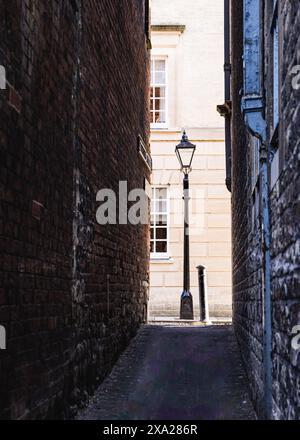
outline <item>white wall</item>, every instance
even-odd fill
[[[178,85],[177,94],[177,123],[178,127],[192,128],[197,127],[224,127],[224,120],[216,113],[216,105],[222,103],[224,99],[223,65],[224,61],[223,48],[224,35],[223,12],[223,0],[152,0],[152,24],[181,24],[187,26],[180,39],[180,44],[176,54],[178,69],[176,73]],[[159,37],[153,36],[153,47],[156,48]]]
[[[231,314],[231,232],[230,195],[225,186],[225,162],[224,119],[220,117],[216,110],[217,105],[224,102],[223,51],[223,0],[152,0],[152,25],[185,25],[184,33],[176,32],[156,31],[152,33],[153,56],[166,56],[168,64],[168,87],[169,101],[168,109],[169,117],[167,129],[153,129],[151,135],[151,145],[154,168],[151,182],[155,185],[168,185],[170,194],[179,193],[178,202],[180,203],[182,187],[182,176],[175,153],[175,145],[181,141],[181,128],[186,128],[190,139],[197,147],[190,178],[191,196],[191,214],[194,210],[192,230],[190,241],[191,289],[194,298],[195,316],[199,316],[198,283],[196,267],[201,264],[207,266],[209,304],[211,316],[226,317]],[[183,218],[182,209],[178,209],[178,203],[174,204],[171,199],[170,257],[167,261],[151,261],[150,317],[167,316],[179,317],[180,295],[182,290],[183,268]],[[182,217],[182,223],[173,221],[177,216]],[[195,204],[195,197],[201,197],[201,203]]]

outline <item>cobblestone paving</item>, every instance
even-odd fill
[[[256,418],[248,396],[247,385],[234,335],[231,326],[217,326],[205,327],[189,325],[156,325],[144,326],[117,363],[111,374],[100,387],[90,402],[89,406],[79,414],[78,419],[89,420],[222,420],[250,420]]]

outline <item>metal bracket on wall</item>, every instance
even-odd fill
[[[150,172],[152,173],[152,170],[153,164],[151,156],[147,150],[145,143],[141,136],[139,134],[138,139],[138,150],[141,157],[144,163],[147,167]]]

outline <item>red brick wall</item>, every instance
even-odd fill
[[[147,290],[144,281],[148,281],[148,226],[101,226],[96,223],[96,193],[105,186],[117,191],[119,180],[128,180],[129,189],[143,186],[144,177],[150,177],[137,152],[137,138],[139,134],[148,142],[148,56],[144,22],[144,8],[141,0],[125,0],[118,2],[96,0],[53,2],[30,0],[0,1],[0,62],[6,69],[9,86],[6,91],[0,91],[0,256],[0,324],[7,328],[7,351],[0,351],[0,418],[47,418],[70,417],[110,370],[115,360],[146,317]]]

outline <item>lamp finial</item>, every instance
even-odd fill
[[[184,129],[182,137],[182,142],[188,142],[188,137],[185,129]]]

